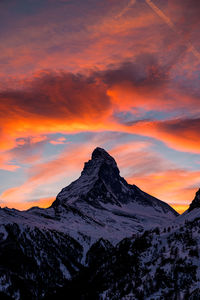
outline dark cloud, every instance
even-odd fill
[[[176,25],[180,27],[184,32],[188,32],[192,30],[196,29],[196,26],[200,26],[200,18],[199,20],[200,12],[200,1],[198,0],[170,0],[169,2],[169,6],[173,9],[177,16],[176,20],[175,21]]]
[[[61,72],[52,72],[48,71],[44,72],[30,80],[25,81],[23,88],[17,89],[8,88],[0,92],[0,114],[4,119],[7,114],[8,117],[34,117],[41,118],[41,124],[44,117],[46,119],[79,120],[84,121],[94,119],[100,120],[104,115],[112,106],[111,100],[107,93],[110,88],[121,87],[125,96],[127,91],[126,87],[128,86],[128,91],[133,94],[134,101],[127,102],[127,110],[129,105],[143,107],[143,103],[148,103],[152,106],[155,105],[154,110],[161,109],[157,107],[166,102],[173,107],[180,107],[183,100],[178,103],[174,103],[174,98],[166,97],[167,92],[171,86],[171,69],[176,62],[176,58],[179,54],[178,52],[173,57],[162,63],[156,55],[145,53],[139,55],[132,61],[123,62],[115,66],[109,66],[106,70],[102,71],[92,72],[90,76]],[[180,90],[184,90],[185,94],[189,95],[191,99],[191,103],[196,103],[196,97],[191,94],[189,81],[183,87],[179,87],[177,84],[173,83],[173,95],[180,94]]]
[[[186,133],[191,133],[191,134],[191,138],[193,135],[192,133],[196,133],[196,137],[198,133],[199,135],[200,129],[200,118],[190,119],[183,119],[179,118],[174,120],[162,122],[160,124],[160,128],[173,133],[176,134],[186,135]]]
[[[23,89],[17,90],[8,89],[0,93],[1,106],[1,114],[8,114],[14,112],[18,114],[28,113],[42,117],[74,119],[84,117],[90,118],[95,116],[97,118],[110,107],[110,103],[109,98],[106,94],[106,90],[104,86],[90,80],[86,77],[82,75],[76,75],[69,73],[54,73],[48,72],[29,82],[28,81]]]
[[[165,65],[161,65],[155,55],[145,53],[136,57],[133,62],[123,62],[116,67],[110,66],[106,71],[92,72],[89,77],[84,75],[61,72],[44,72],[40,75],[24,83],[24,87],[19,89],[14,89],[8,88],[0,93],[0,115],[5,117],[5,115],[28,115],[40,117],[42,122],[42,118],[59,118],[68,120],[79,119],[101,118],[111,107],[110,97],[107,95],[107,91],[110,87],[123,85],[128,83],[133,89],[137,89],[139,93],[143,94],[148,93],[152,93],[165,85],[169,80],[169,72],[172,62],[165,63]]]
[[[170,62],[164,65],[161,65],[156,55],[151,54],[147,53],[142,53],[144,54],[139,55],[135,58],[133,62],[129,61],[121,63],[118,67],[112,68],[98,74],[106,84],[111,85],[120,84],[125,82],[129,82],[134,86],[139,86],[137,87],[146,86],[155,87],[165,84],[168,79],[168,72],[172,63]]]

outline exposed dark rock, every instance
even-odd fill
[[[200,188],[196,193],[196,195],[194,199],[190,205],[188,211],[189,212],[196,208],[200,208]]]

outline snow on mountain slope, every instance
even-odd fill
[[[62,190],[58,195],[52,206],[46,209],[34,207],[26,211],[21,211],[5,208],[0,210],[0,258],[3,263],[0,269],[0,291],[12,296],[16,299],[39,299],[44,295],[46,290],[63,284],[64,280],[68,279],[81,269],[87,258],[87,251],[98,239],[103,238],[115,245],[125,237],[129,237],[143,230],[166,225],[174,220],[178,214],[167,204],[147,194],[134,185],[130,185],[121,177],[115,160],[104,150],[96,147],[92,154],[92,158],[85,165],[80,177]],[[42,286],[38,283],[42,280]],[[22,288],[25,284],[26,289]]]
[[[165,213],[170,212],[173,216],[177,215],[171,207],[165,203],[143,192],[134,185],[130,185],[120,176],[118,167],[115,161],[104,149],[96,148],[92,154],[92,159],[86,163],[80,177],[75,181],[61,191],[58,195],[56,200],[53,204],[54,207],[64,203],[73,204],[87,202],[91,206],[98,208],[102,208],[102,204],[114,204],[120,207],[124,204],[127,204],[133,202],[141,205],[154,207],[159,212]]]
[[[97,148],[93,151],[91,160],[86,163],[79,179],[71,183],[60,192],[50,208],[44,209],[35,207],[26,211],[21,212],[13,209],[0,209],[0,224],[10,223],[14,222],[20,224],[24,224],[32,227],[45,228],[53,230],[57,230],[67,234],[80,241],[83,245],[87,244],[87,247],[97,239],[103,237],[115,243],[127,236],[131,236],[132,234],[147,228],[163,225],[173,219],[178,215],[169,205],[147,194],[134,185],[130,185],[120,176],[118,167],[115,161],[104,149]]]
[[[102,239],[93,244],[87,254],[87,267],[74,278],[71,281],[67,281],[64,287],[49,295],[45,300],[53,300],[57,299],[64,300],[66,295],[72,298],[86,300],[91,299],[114,300],[118,299],[123,300],[127,299],[156,300],[166,299],[175,300],[179,299],[188,300],[195,300],[199,299],[200,285],[200,262],[199,258],[200,254],[199,250],[200,246],[200,219],[190,222],[188,221],[181,225],[168,224],[167,227],[153,229],[122,240],[114,247],[109,242]]]
[[[175,218],[178,214],[167,204],[147,194],[134,185],[128,184],[125,179],[120,176],[118,167],[115,161],[104,149],[96,148],[92,154],[92,158],[85,165],[80,177],[60,192],[51,207],[65,215],[65,208],[72,208],[78,210],[84,216],[96,221],[97,232],[94,225],[90,236],[99,237],[103,237],[115,242],[121,239],[145,228],[150,228],[164,224]],[[88,231],[86,231],[81,227],[86,235]]]

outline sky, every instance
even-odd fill
[[[177,211],[182,212],[188,207],[200,185],[200,56],[200,0],[27,0],[0,0],[0,178],[0,206],[23,210],[33,206],[48,207],[61,189],[79,176],[85,162],[90,159],[92,151],[98,146],[104,148],[116,159],[122,176],[131,184],[135,184],[148,193],[172,205]]]

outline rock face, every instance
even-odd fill
[[[167,204],[145,193],[135,186],[127,183],[125,179],[120,176],[120,172],[114,159],[102,148],[96,148],[92,154],[92,158],[86,163],[79,179],[74,182],[62,190],[58,195],[55,202],[51,205],[54,207],[65,204],[74,205],[78,207],[82,203],[86,203],[96,208],[104,208],[104,204],[111,204],[120,207],[131,203],[135,203],[141,205],[153,207],[164,213],[170,213],[175,216],[178,214]]]
[[[109,231],[115,232],[117,229],[119,237],[121,231],[124,231],[123,237],[126,231],[128,236],[133,232],[151,225],[160,225],[172,218],[172,219],[178,215],[168,204],[155,198],[140,190],[137,186],[128,184],[125,179],[120,176],[119,170],[115,161],[104,149],[96,148],[92,154],[92,158],[85,165],[80,177],[75,181],[61,191],[52,205],[53,208],[59,211],[66,207],[75,209],[82,212],[83,215],[96,220],[100,224],[104,227],[109,227]],[[101,234],[99,238],[105,235]],[[128,226],[124,226],[126,222]]]
[[[194,199],[190,205],[190,206],[188,210],[188,212],[190,212],[196,208],[200,208],[200,188],[196,193],[196,195]]]
[[[99,258],[95,260],[95,255],[107,258],[117,243],[124,238],[132,237],[145,230],[163,226],[172,222],[176,219],[177,214],[168,204],[155,198],[140,190],[137,186],[128,184],[125,179],[121,177],[116,162],[104,149],[96,148],[93,152],[90,160],[86,163],[80,177],[62,190],[58,195],[52,206],[46,209],[35,207],[25,211],[18,211],[14,209],[0,209],[0,293],[17,300],[33,300],[42,299],[48,291],[63,285],[65,281],[69,280],[82,270],[84,266],[93,262],[99,263]]]

